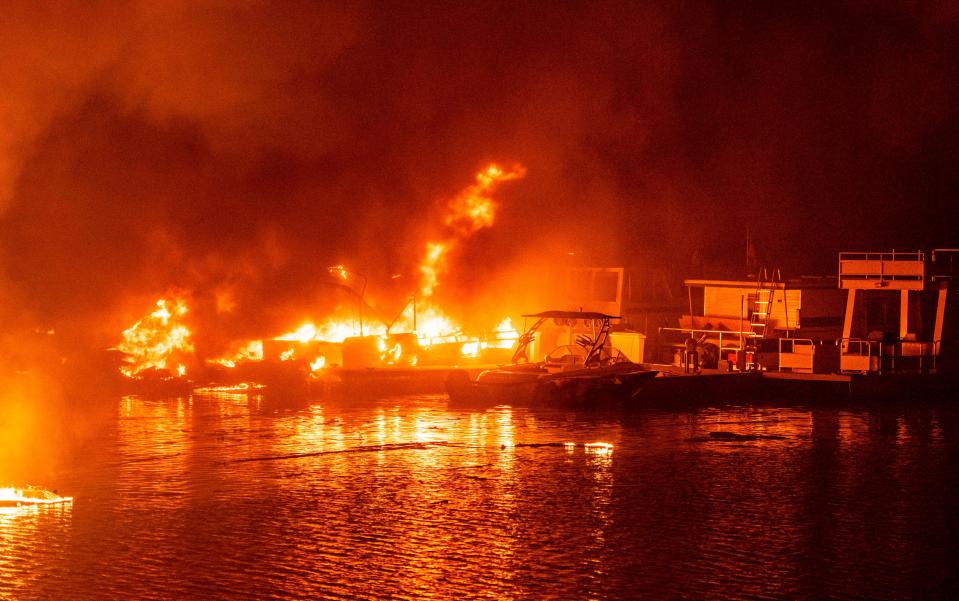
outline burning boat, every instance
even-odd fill
[[[393,393],[412,381],[441,391],[443,370],[455,365],[500,361],[518,337],[508,316],[502,316],[494,331],[488,327],[465,327],[441,308],[436,295],[451,256],[473,234],[493,225],[497,205],[492,195],[501,183],[525,177],[525,168],[518,164],[509,170],[492,164],[476,174],[475,181],[448,201],[442,221],[425,245],[417,269],[402,282],[415,282],[412,289],[403,283],[402,309],[394,313],[400,299],[394,290],[376,303],[377,291],[367,292],[368,277],[341,264],[326,267],[331,280],[323,283],[332,294],[349,296],[348,302],[341,302],[321,320],[310,310],[301,325],[288,333],[269,338],[231,341],[224,356],[206,357],[203,343],[194,339],[186,298],[189,293],[168,295],[156,301],[154,309],[123,331],[122,341],[110,350],[119,354],[119,371],[130,391],[163,394],[187,393],[196,384],[258,390],[263,387],[282,392],[327,392],[331,386],[356,385],[385,379]],[[232,312],[231,303],[217,298],[217,311]]]
[[[611,345],[610,321],[619,318],[605,313],[576,311],[547,311],[523,316],[535,319],[534,323],[519,339],[510,365],[484,371],[473,380],[462,370],[451,372],[447,379],[447,389],[451,402],[459,404],[495,404],[500,403],[525,405],[586,408],[619,406],[630,401],[637,392],[658,373],[633,362],[623,353]],[[544,355],[541,361],[531,361],[531,347],[538,343],[542,346],[542,328],[548,324],[566,330],[567,340]]]

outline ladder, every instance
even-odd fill
[[[782,280],[780,271],[777,267],[771,274],[766,268],[761,268],[759,272],[756,292],[748,297],[751,307],[749,315],[750,331],[747,335],[754,349],[752,360],[746,362],[746,370],[752,370],[758,368],[755,355],[759,348],[761,340],[765,339],[769,330],[771,315],[775,298],[776,286]]]

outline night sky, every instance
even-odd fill
[[[836,2],[521,3],[109,2],[14,2],[0,14],[0,189],[2,320],[53,326],[104,340],[166,290],[186,290],[201,307],[228,292],[235,305],[219,325],[238,336],[268,333],[297,308],[328,301],[327,265],[343,262],[369,275],[372,289],[402,286],[391,275],[412,273],[446,203],[490,162],[527,167],[527,178],[501,186],[497,222],[456,250],[445,292],[474,290],[489,278],[573,252],[581,262],[605,265],[669,264],[677,279],[720,268],[741,276],[747,229],[763,263],[790,273],[834,273],[837,251],[959,247],[956,224],[959,177],[959,2]]]

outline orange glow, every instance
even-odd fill
[[[231,313],[237,308],[237,303],[232,292],[233,291],[222,289],[215,292],[216,310],[217,314]]]
[[[171,300],[161,299],[156,302],[157,309],[123,332],[123,341],[114,348],[124,353],[126,364],[120,367],[120,372],[129,377],[134,377],[148,369],[170,369],[182,377],[186,372],[186,366],[180,361],[194,352],[190,331],[181,321],[188,311],[186,304],[182,299],[175,298]]]
[[[337,265],[328,268],[330,273],[337,276],[343,280],[348,280],[348,270],[342,265]]]
[[[314,372],[325,368],[326,364],[326,357],[320,356],[310,363],[310,368],[312,372]]]

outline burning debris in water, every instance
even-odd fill
[[[27,486],[22,488],[12,487],[0,487],[0,507],[18,507],[26,505],[44,505],[66,503],[72,502],[72,497],[63,497],[54,492],[32,486]]]

